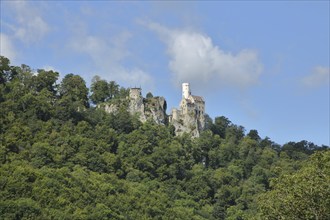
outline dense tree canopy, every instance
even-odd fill
[[[95,76],[92,80],[91,89],[92,94],[90,97],[91,101],[96,104],[101,103],[99,102],[104,102],[110,98],[110,90],[108,82],[106,80],[102,80],[99,76]]]
[[[330,211],[329,147],[325,146],[319,147],[308,141],[290,142],[282,146],[271,141],[268,137],[262,139],[256,130],[251,130],[246,135],[243,127],[234,124],[226,117],[207,118],[207,128],[199,138],[192,138],[187,134],[180,136],[174,136],[172,126],[158,125],[150,121],[142,124],[135,115],[130,115],[124,105],[115,113],[109,113],[88,103],[98,104],[104,102],[124,102],[129,90],[121,87],[114,81],[107,81],[95,76],[92,82],[89,97],[85,81],[79,75],[67,74],[57,86],[58,72],[42,70],[33,71],[28,65],[12,66],[7,58],[0,56],[0,210],[0,219],[190,219],[328,219]]]
[[[324,153],[315,153],[303,166],[303,168],[298,171],[293,175],[284,174],[275,179],[271,180],[271,190],[260,195],[259,200],[259,204],[261,212],[261,217],[264,219],[330,219],[330,152],[328,151]]]

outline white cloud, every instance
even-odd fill
[[[13,1],[8,4],[14,13],[15,15],[15,24],[6,24],[11,28],[14,33],[13,35],[18,39],[26,43],[35,43],[41,40],[50,30],[50,28],[43,18],[38,8],[34,7],[26,1]]]
[[[129,86],[141,86],[148,89],[152,88],[154,82],[150,74],[137,67],[129,68],[125,67],[122,63],[125,58],[130,55],[129,51],[126,47],[126,43],[133,36],[128,32],[122,32],[115,36],[104,38],[100,36],[90,35],[85,31],[84,25],[78,25],[79,27],[75,30],[72,38],[68,46],[75,51],[80,53],[87,54],[91,59],[94,67],[97,67],[93,70],[104,79],[117,81],[120,85]]]
[[[234,54],[221,50],[218,46],[214,45],[211,38],[204,34],[190,30],[180,30],[170,29],[156,23],[151,23],[139,22],[141,23],[159,34],[160,38],[167,44],[167,52],[170,58],[169,67],[173,75],[173,79],[176,84],[186,81],[194,84],[194,87],[206,87],[211,88],[217,86],[233,86],[243,88],[256,84],[262,71],[262,66],[255,51],[246,49]]]
[[[316,87],[325,85],[329,85],[330,77],[330,71],[329,67],[317,66],[313,69],[312,73],[302,78],[301,82],[304,86],[309,87]]]
[[[16,50],[15,50],[13,45],[9,37],[6,35],[2,33],[0,33],[0,54],[3,56],[7,57],[13,63],[16,57]]]
[[[112,75],[113,76],[114,76],[119,80],[125,82],[126,86],[134,87],[139,86],[147,90],[148,89],[150,90],[153,86],[153,80],[151,76],[149,74],[142,70],[138,68],[129,69],[127,68],[122,67],[118,67],[112,71],[114,71]]]
[[[70,47],[77,51],[87,53],[93,58],[97,60],[102,53],[103,53],[107,50],[105,50],[106,46],[105,42],[103,42],[103,40],[98,38],[95,36],[81,36],[80,38],[72,39],[72,41],[70,43]]]

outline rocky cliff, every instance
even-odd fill
[[[129,98],[125,100],[120,100],[122,101],[117,100],[116,102],[104,103],[103,104],[98,106],[98,107],[103,108],[106,112],[115,114],[123,103],[127,103],[124,105],[126,106],[128,111],[133,115],[137,114],[141,122],[145,122],[148,120],[152,120],[158,124],[163,124],[163,125],[167,124],[167,118],[166,111],[167,105],[166,100],[162,97],[143,98],[142,96],[138,96],[140,97],[133,98]]]
[[[166,113],[167,105],[166,100],[163,98],[165,97],[154,97],[150,98],[144,99],[144,114],[147,120],[149,118],[153,120],[158,124],[167,124],[167,117]]]
[[[175,134],[178,135],[182,135],[183,133],[187,133],[191,135],[193,137],[199,137],[202,130],[204,130],[205,120],[204,116],[203,115],[199,116],[193,112],[189,112],[188,114],[183,114],[179,111],[177,112],[177,116],[174,120],[173,117],[170,121],[170,125],[171,123],[175,128]]]

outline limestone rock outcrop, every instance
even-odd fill
[[[132,115],[137,114],[138,114],[139,118],[141,122],[145,122],[147,119],[146,115],[145,114],[145,110],[144,99],[141,94],[140,96],[134,97],[130,96],[129,99],[129,103],[128,110]]]
[[[151,97],[153,98],[148,98],[144,99],[144,114],[146,118],[147,119],[151,118],[150,119],[154,120],[157,124],[161,124],[165,125],[167,122],[167,117],[166,113],[167,105],[166,101],[164,97]]]
[[[158,124],[166,124],[167,120],[166,110],[167,106],[166,100],[162,97],[143,98],[142,95],[137,96],[133,95],[130,95],[130,99],[128,111],[132,114],[138,114],[139,118],[141,122],[145,122],[148,120],[152,120]]]

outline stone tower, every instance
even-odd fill
[[[130,98],[132,99],[136,99],[142,97],[141,88],[130,88],[129,95]]]

